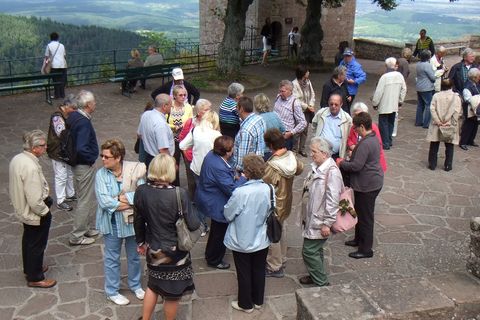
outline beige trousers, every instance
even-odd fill
[[[285,220],[282,225],[282,237],[278,243],[271,243],[268,251],[267,260],[267,269],[271,271],[277,271],[281,270],[284,263],[286,263],[287,248],[286,225]]]

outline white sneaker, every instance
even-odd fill
[[[107,296],[107,299],[118,305],[128,305],[130,302],[126,297],[120,294],[116,294],[118,295],[111,296]]]
[[[139,288],[134,291],[135,296],[140,300],[144,300],[145,292],[142,288]]]
[[[238,301],[232,301],[231,304],[231,306],[235,309],[239,311],[242,311],[246,313],[252,313],[254,310],[254,308],[248,309],[241,308],[238,304]]]

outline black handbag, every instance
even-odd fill
[[[274,202],[274,195],[273,188],[270,184],[266,184],[269,186],[270,190],[270,200],[271,206],[269,212],[269,216],[268,216],[266,221],[267,227],[267,235],[269,239],[272,243],[277,243],[280,241],[282,234],[282,225],[279,221]]]

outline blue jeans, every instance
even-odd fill
[[[421,126],[424,128],[428,128],[430,123],[431,115],[430,108],[430,104],[432,99],[433,93],[433,91],[419,92],[417,90],[417,101],[418,99],[416,115],[415,126]]]
[[[383,147],[387,149],[391,147],[392,145],[392,137],[395,120],[396,112],[392,112],[394,113],[384,114],[379,114],[378,121],[379,119],[379,125],[378,123],[380,134],[382,139]]]
[[[141,268],[140,259],[137,250],[137,245],[135,240],[135,236],[131,236],[124,238],[119,238],[116,227],[114,216],[112,219],[112,234],[104,234],[104,241],[105,246],[104,251],[104,263],[105,285],[105,292],[107,296],[113,296],[119,294],[121,273],[120,266],[120,259],[123,240],[125,240],[125,248],[127,256],[128,278],[128,285],[131,290],[134,291],[141,288]]]

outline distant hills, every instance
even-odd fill
[[[467,35],[476,34],[480,34],[480,0],[461,0],[452,3],[447,0],[419,0],[413,1],[407,0],[399,1],[400,5],[395,10],[387,12],[380,9],[371,3],[371,0],[357,0],[357,8],[355,26],[355,37],[374,39],[391,42],[399,42],[403,43],[416,41],[420,29],[425,28],[434,41],[457,39]]]
[[[125,1],[111,0],[47,0],[34,0],[22,1],[0,0],[0,12],[13,15],[24,16],[33,16],[47,18],[60,22],[78,25],[94,25],[103,27],[134,31],[146,30],[159,32],[163,32],[172,38],[190,38],[199,39],[199,0],[129,0]]]

